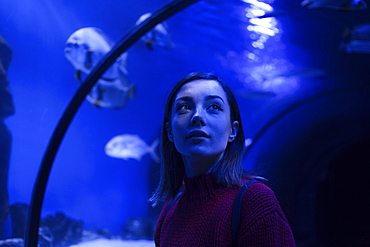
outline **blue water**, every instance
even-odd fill
[[[231,1],[227,3],[220,1],[205,1],[196,4],[165,21],[175,46],[170,51],[157,46],[151,51],[140,41],[128,49],[127,67],[129,80],[137,85],[137,96],[121,109],[97,109],[85,100],[74,118],[58,151],[50,176],[42,211],[42,217],[61,211],[71,218],[83,220],[85,226],[106,227],[116,234],[121,231],[126,221],[132,217],[156,217],[158,212],[149,206],[148,199],[158,178],[158,168],[149,155],[144,155],[141,161],[116,159],[105,155],[104,146],[112,137],[122,134],[137,134],[149,145],[160,135],[165,97],[171,85],[191,71],[210,70],[219,74],[236,92],[245,126],[246,138],[253,137],[260,127],[256,117],[271,102],[294,95],[305,95],[319,90],[325,82],[314,74],[299,76],[283,76],[288,72],[314,68],[308,72],[328,72],[329,66],[321,60],[330,60],[331,55],[324,52],[313,42],[314,49],[294,44],[295,31],[304,36],[303,28],[293,28],[298,23],[274,18],[260,25],[268,24],[269,34],[253,31],[258,24],[250,22],[250,18],[246,17],[247,11],[253,4],[240,1]],[[143,13],[156,11],[165,1],[142,0],[128,1],[104,0],[58,1],[0,0],[0,33],[13,49],[13,57],[8,73],[11,91],[14,98],[16,113],[5,121],[12,133],[13,139],[8,188],[10,204],[20,202],[29,203],[39,166],[51,136],[63,112],[79,87],[79,83],[74,76],[74,68],[64,56],[65,40],[76,30],[83,27],[99,27],[113,40],[117,41],[131,28]],[[322,32],[336,29],[323,25]],[[334,35],[332,44],[341,38]],[[246,164],[246,168],[253,168],[253,164]],[[322,58],[313,59],[318,53]]]

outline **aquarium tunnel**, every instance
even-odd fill
[[[155,246],[153,238],[155,225],[163,204],[153,207],[148,201],[159,182],[160,153],[159,149],[165,102],[171,88],[179,79],[193,71],[209,71],[215,73],[227,83],[234,93],[240,107],[245,135],[245,150],[244,169],[253,171],[266,179],[265,183],[273,190],[291,227],[297,246],[370,246],[369,179],[370,167],[370,1],[365,1],[219,0],[193,0],[79,1],[63,0],[49,1],[0,0],[0,246],[33,246],[36,242],[40,247]]]

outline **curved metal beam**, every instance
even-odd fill
[[[103,74],[116,60],[120,55],[124,52],[142,36],[161,22],[199,0],[175,0],[164,6],[152,14],[153,15],[139,25],[133,28],[115,44],[112,48],[98,63],[87,77],[85,81],[80,87],[64,112],[51,138],[43,158],[33,190],[30,206],[28,212],[27,226],[25,236],[25,247],[36,247],[38,243],[38,231],[39,227],[41,210],[46,187],[53,161],[61,142],[68,127],[78,109],[88,93],[92,88],[96,82]]]

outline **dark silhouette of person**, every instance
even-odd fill
[[[11,134],[4,122],[4,119],[15,113],[14,106],[12,95],[9,88],[9,83],[7,75],[7,71],[11,61],[12,57],[12,51],[10,47],[0,35],[0,239],[2,238],[3,222],[7,219],[9,212],[8,187],[8,174],[10,157],[12,138]]]

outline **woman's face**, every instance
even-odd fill
[[[217,162],[222,156],[226,148],[228,142],[233,141],[236,136],[239,126],[237,121],[231,123],[230,116],[230,107],[228,103],[226,94],[221,86],[217,81],[211,80],[196,80],[187,83],[180,88],[174,100],[171,111],[171,123],[167,125],[167,133],[170,141],[174,143],[177,150],[185,160],[191,159],[208,158]]]

